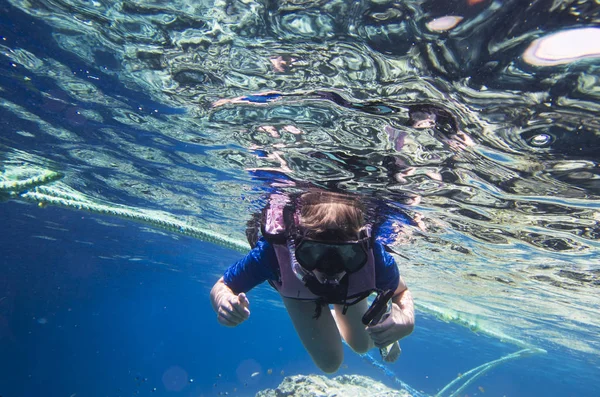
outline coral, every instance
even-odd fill
[[[347,397],[409,397],[412,395],[403,390],[395,390],[388,387],[383,384],[365,376],[355,375],[344,375],[333,378],[319,375],[297,375],[284,378],[281,384],[275,389],[266,389],[256,394],[256,397]]]

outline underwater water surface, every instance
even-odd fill
[[[600,10],[597,1],[387,0],[340,1],[264,0],[168,1],[0,0],[0,328],[0,396],[84,396],[179,395],[186,396],[249,395],[278,385],[286,375],[318,373],[303,349],[276,294],[266,284],[250,292],[252,320],[235,330],[218,326],[207,297],[213,283],[248,247],[245,241],[246,222],[265,205],[271,193],[295,193],[309,186],[363,196],[371,214],[392,219],[407,219],[393,245],[400,270],[416,299],[418,328],[402,342],[403,354],[397,364],[382,366],[376,352],[364,358],[348,351],[340,374],[363,374],[393,387],[409,386],[414,395],[467,396],[594,396],[600,388],[600,243],[599,124]],[[462,390],[470,370],[520,351],[523,355],[494,364]],[[442,388],[459,378],[452,391]]]

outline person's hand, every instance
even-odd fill
[[[218,302],[217,315],[218,322],[223,325],[231,327],[234,327],[238,325],[249,318],[250,312],[248,308],[249,306],[249,302],[244,292],[238,295],[232,294],[226,294],[225,296],[221,296]]]
[[[410,313],[405,313],[396,303],[392,303],[392,309],[390,314],[382,321],[375,325],[366,328],[376,347],[382,348],[386,346],[390,345],[408,335],[414,330],[414,316]]]

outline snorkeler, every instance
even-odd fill
[[[355,352],[364,353],[373,347],[392,347],[383,359],[391,363],[398,358],[400,351],[397,341],[411,333],[414,327],[414,312],[412,296],[399,273],[395,260],[371,234],[370,225],[365,223],[363,207],[357,199],[340,194],[319,191],[305,193],[293,199],[279,195],[273,195],[263,213],[260,237],[253,248],[245,257],[228,268],[223,276],[213,286],[210,296],[219,324],[235,327],[250,317],[249,303],[246,293],[266,280],[279,292],[300,339],[315,363],[323,372],[332,373],[338,369],[343,359],[342,338]],[[391,298],[391,310],[378,322],[374,317],[383,315],[388,298]],[[376,291],[377,297],[370,308],[366,298]],[[331,303],[334,310],[328,310]]]

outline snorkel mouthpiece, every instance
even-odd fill
[[[322,284],[335,288],[340,285],[340,281],[346,273],[342,269],[341,271],[334,273],[329,274],[318,271],[313,271],[312,273],[317,280]]]

